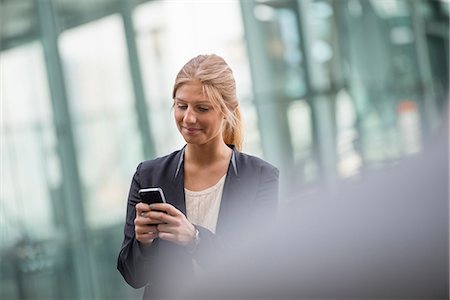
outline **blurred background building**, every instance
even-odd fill
[[[222,0],[213,1],[81,0],[0,0],[1,132],[0,259],[1,271],[0,299],[140,299],[142,293],[127,286],[116,270],[116,259],[121,243],[128,188],[136,166],[140,161],[169,153],[181,147],[183,142],[176,129],[171,112],[171,89],[176,73],[188,59],[199,54],[215,53],[224,57],[234,70],[245,123],[244,151],[265,158],[281,169],[281,205],[285,194],[313,188],[319,184],[331,187],[341,180],[348,180],[420,152],[429,138],[443,123],[447,109],[449,73],[449,0]]]

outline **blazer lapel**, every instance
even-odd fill
[[[169,190],[168,188],[169,193],[166,197],[168,202],[176,207],[183,213],[186,215],[186,208],[184,188],[184,154],[185,148],[184,146],[178,155],[174,162],[176,166],[173,170],[175,171],[168,174],[173,177],[171,179],[169,182],[171,182],[171,186]]]
[[[232,156],[227,172],[226,180],[225,180],[221,202],[219,211],[218,220],[216,228],[216,233],[221,233],[225,228],[225,224],[229,224],[232,220],[233,216],[232,215],[233,211],[232,207],[236,205],[237,200],[236,194],[240,189],[239,185],[240,179],[238,171],[237,164],[239,152],[232,146],[233,151]]]

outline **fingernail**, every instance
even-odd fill
[[[150,204],[150,209],[153,209],[154,208],[154,204]]]

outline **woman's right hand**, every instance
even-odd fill
[[[134,220],[135,228],[135,232],[136,240],[143,244],[150,244],[158,236],[158,232],[157,225],[161,223],[159,220],[152,220],[148,215],[151,209],[149,205],[141,202],[136,204],[136,216]]]

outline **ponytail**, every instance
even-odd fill
[[[229,118],[226,118],[225,126],[224,126],[222,135],[225,143],[235,145],[236,149],[242,152],[243,137],[242,120],[239,106],[237,107]]]

